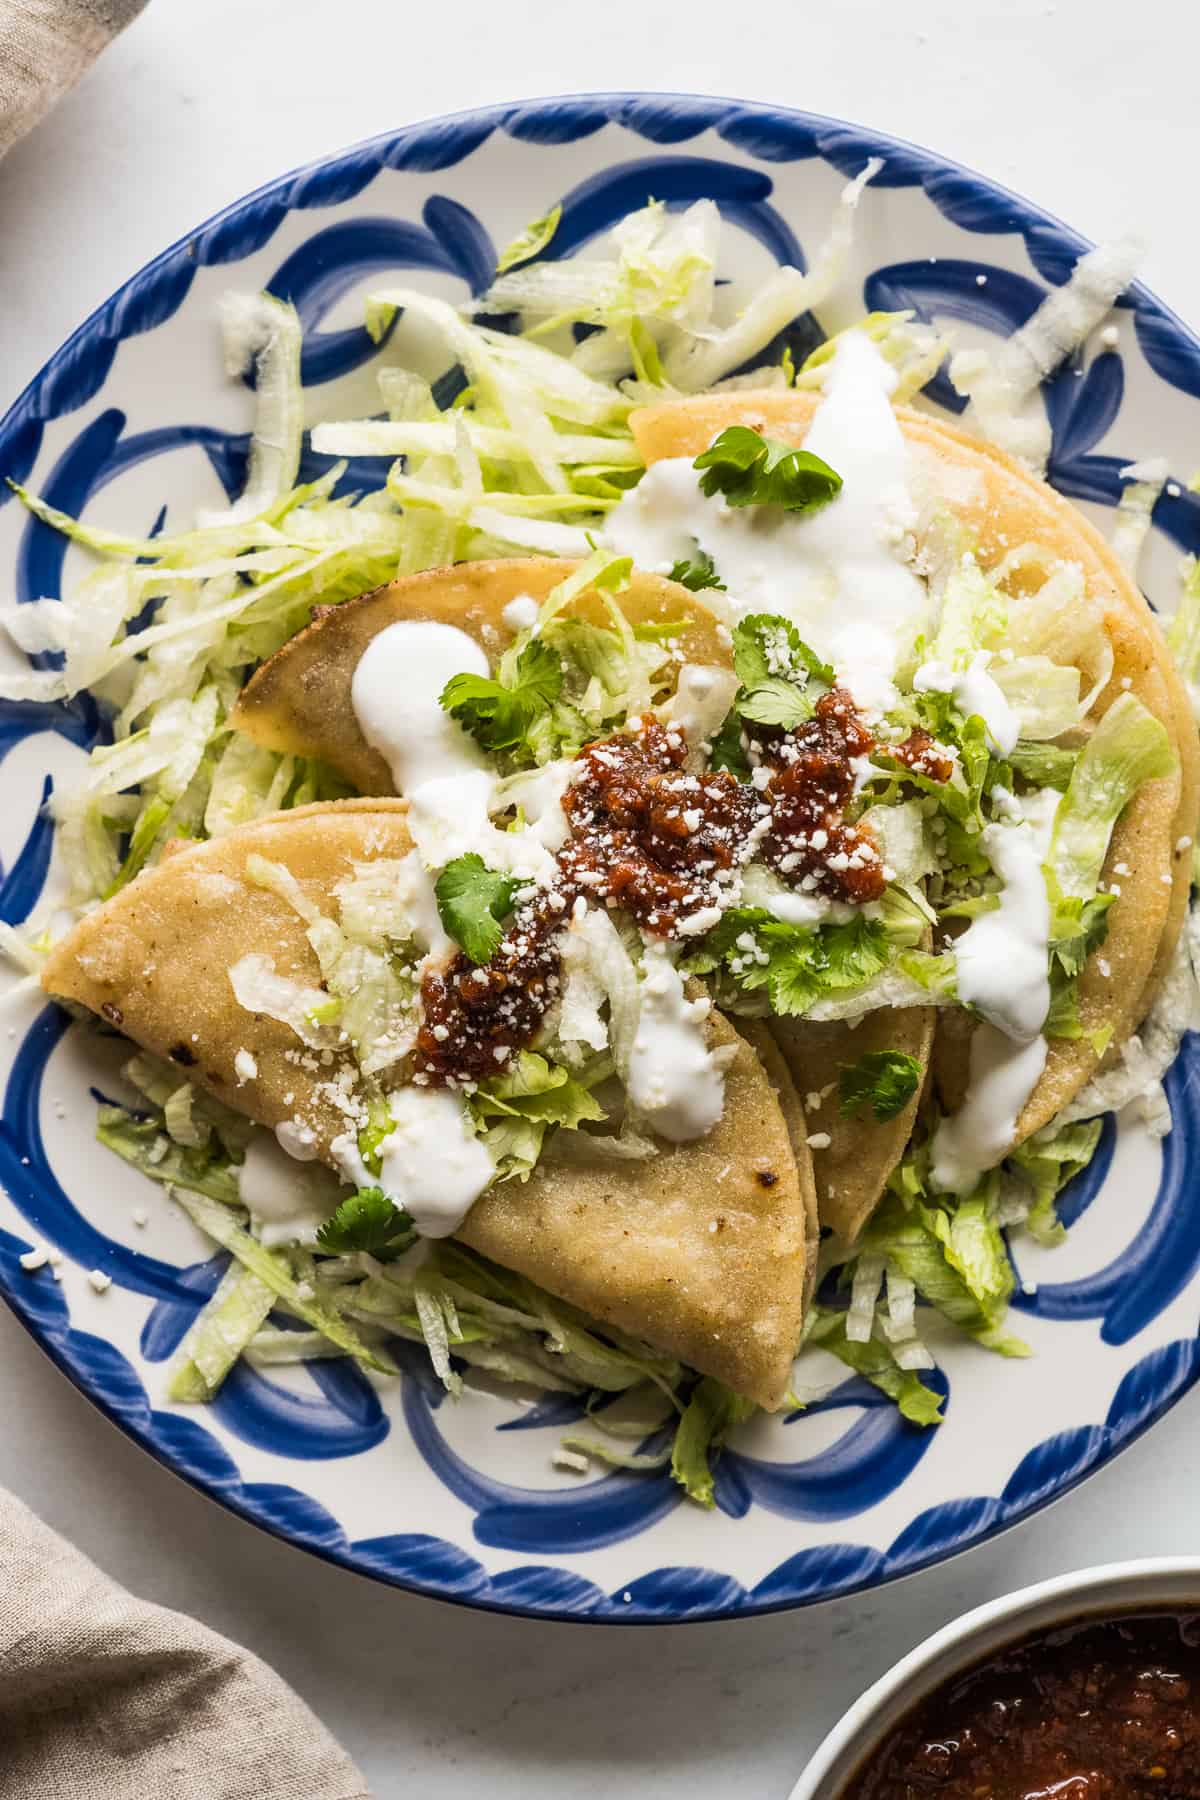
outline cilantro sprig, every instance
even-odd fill
[[[464,672],[451,677],[440,695],[440,705],[482,745],[488,751],[514,750],[524,745],[537,721],[550,711],[562,691],[563,675],[559,655],[543,640],[535,637],[519,652],[507,681]]]
[[[842,486],[842,477],[816,454],[772,440],[746,426],[731,426],[722,431],[709,449],[696,458],[693,466],[701,473],[701,491],[708,496],[722,494],[729,506],[771,505],[802,514],[814,511],[834,500]]]
[[[837,992],[853,990],[865,985],[888,963],[888,939],[883,925],[860,914],[844,924],[809,929],[780,922],[761,908],[731,908],[688,960],[688,970],[701,974],[719,971],[745,991],[766,990],[772,1012],[779,1016],[805,1015],[818,1000]]]
[[[349,1195],[320,1229],[317,1239],[318,1248],[333,1256],[364,1250],[383,1262],[399,1255],[411,1245],[415,1236],[413,1222],[407,1212],[395,1206],[379,1187],[367,1187]]]
[[[892,1050],[867,1052],[855,1064],[843,1066],[839,1074],[839,1098],[842,1115],[849,1116],[868,1106],[876,1122],[885,1122],[896,1117],[902,1112],[918,1089],[922,1076],[921,1064],[915,1056]]]
[[[520,883],[511,877],[489,869],[477,853],[469,852],[449,862],[436,882],[435,895],[443,927],[474,964],[488,964],[499,945],[504,932],[502,922],[511,910],[513,897]]]
[[[740,774],[750,772],[740,748],[741,723],[791,730],[813,717],[815,699],[834,681],[834,671],[801,638],[793,622],[780,615],[752,614],[740,621],[734,630],[732,647],[735,670],[741,683],[730,716],[714,744],[716,765]]]
[[[718,576],[712,557],[698,546],[694,556],[676,561],[670,570],[669,579],[695,592],[710,590],[725,591],[725,584]]]

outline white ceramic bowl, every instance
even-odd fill
[[[1123,1562],[1075,1571],[988,1602],[949,1624],[905,1657],[854,1704],[820,1746],[792,1792],[791,1800],[835,1800],[852,1776],[881,1745],[892,1729],[917,1705],[947,1680],[1007,1645],[1034,1632],[1090,1616],[1101,1617],[1125,1611],[1200,1607],[1200,1558],[1164,1558]]]

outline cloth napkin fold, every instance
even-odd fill
[[[75,84],[112,38],[140,12],[146,0],[0,0],[0,156],[13,146]]]
[[[188,1617],[136,1599],[33,1515],[19,1500],[0,1489],[0,1800],[371,1800],[363,1777],[294,1692],[259,1659]]]

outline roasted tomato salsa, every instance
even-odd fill
[[[1023,1640],[942,1686],[908,1715],[845,1790],[841,1800],[1104,1800],[1200,1800],[1200,1614],[1134,1614],[1080,1622]]]

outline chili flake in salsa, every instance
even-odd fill
[[[1081,1621],[1025,1639],[943,1685],[912,1711],[843,1792],[842,1800],[1096,1800],[1195,1800],[1200,1796],[1200,1614],[1149,1613]]]

